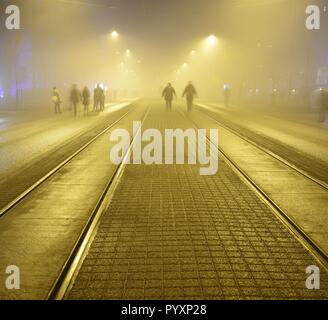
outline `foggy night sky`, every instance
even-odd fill
[[[118,63],[115,53],[118,49],[108,39],[109,33],[115,29],[120,33],[120,52],[129,49],[143,62],[142,71],[149,79],[156,74],[166,80],[172,71],[184,62],[189,52],[210,34],[216,34],[225,53],[217,57],[222,66],[220,73],[221,81],[233,81],[240,77],[241,72],[249,73],[248,79],[255,77],[250,73],[259,64],[266,64],[270,70],[280,67],[283,71],[290,66],[292,72],[304,67],[305,61],[309,55],[314,63],[319,55],[322,61],[323,50],[312,49],[312,41],[323,42],[316,37],[322,37],[327,29],[328,16],[323,22],[323,32],[311,33],[311,38],[304,28],[305,17],[304,12],[306,5],[327,2],[318,0],[149,0],[18,0],[14,1],[0,0],[1,22],[4,21],[4,7],[9,4],[18,4],[21,9],[22,30],[14,33],[4,29],[4,23],[0,25],[0,39],[4,53],[0,50],[0,64],[10,65],[13,61],[14,43],[27,38],[33,40],[33,57],[35,65],[42,64],[41,68],[46,69],[48,79],[65,79],[70,82],[77,78],[86,79],[88,74],[92,77],[92,81],[111,73],[112,66]],[[70,74],[70,78],[63,74],[65,70]],[[265,49],[258,50],[258,44]]]
[[[21,9],[23,30],[30,30],[34,33],[42,33],[42,36],[51,39],[56,39],[63,43],[70,43],[84,37],[98,37],[116,28],[131,44],[135,44],[145,53],[151,49],[152,51],[149,58],[156,56],[168,59],[180,53],[178,49],[191,45],[194,41],[213,33],[237,41],[243,40],[247,35],[247,40],[255,42],[262,38],[269,39],[281,34],[291,21],[293,3],[307,2],[302,0],[186,0],[55,0],[23,0],[13,2],[20,5]],[[1,0],[3,5],[14,1]],[[301,19],[297,28],[304,27]],[[293,29],[290,24],[290,34]]]

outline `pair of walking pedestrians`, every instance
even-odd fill
[[[197,92],[194,86],[191,81],[190,81],[183,91],[183,93],[182,98],[186,97],[187,105],[187,110],[188,112],[192,112],[194,98],[197,97]],[[168,84],[165,88],[162,93],[162,97],[165,99],[166,105],[166,110],[169,112],[173,111],[172,110],[172,102],[174,97],[177,97],[176,92],[171,83],[168,83]]]

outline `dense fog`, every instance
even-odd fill
[[[93,89],[96,83],[101,83],[106,90],[108,99],[144,96],[159,96],[167,82],[171,82],[178,92],[182,92],[186,83],[191,80],[198,90],[199,98],[205,101],[221,102],[227,87],[231,92],[231,99],[236,104],[268,106],[272,104],[292,108],[308,108],[311,94],[315,89],[328,86],[328,45],[327,36],[328,15],[324,7],[325,1],[281,0],[169,0],[165,1],[155,0],[34,0],[14,1],[20,9],[21,30],[9,30],[5,29],[6,8],[12,1],[0,0],[0,92],[1,106],[12,105],[19,107],[44,107],[51,94],[51,88],[56,85],[65,95],[75,82],[80,88],[86,85]],[[321,10],[321,30],[308,30],[305,25],[306,17],[305,8],[316,3]]]

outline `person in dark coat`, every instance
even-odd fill
[[[176,92],[174,88],[172,87],[171,83],[168,83],[168,84],[165,88],[162,93],[162,97],[165,99],[166,103],[166,110],[168,111],[172,111],[172,101],[175,95],[176,98]]]
[[[193,103],[195,96],[197,96],[197,92],[194,86],[191,81],[190,81],[184,90],[182,98],[186,97],[187,105],[187,111],[192,113]]]
[[[101,94],[102,89],[101,89],[99,84],[97,84],[96,88],[94,90],[94,109],[95,111],[99,111],[100,110],[101,98],[102,92]]]
[[[87,115],[88,115],[89,108],[90,102],[90,91],[87,86],[85,87],[84,88],[82,92],[82,103],[84,107],[84,114]]]
[[[104,111],[105,109],[105,105],[106,97],[105,90],[101,88],[100,87],[101,92],[100,90],[100,111]]]
[[[81,94],[79,90],[78,89],[76,84],[74,84],[72,89],[70,93],[70,101],[73,106],[74,114],[74,116],[77,116],[77,108],[79,103],[81,99]]]

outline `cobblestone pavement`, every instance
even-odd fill
[[[268,208],[233,172],[226,164],[220,162],[219,172],[214,176],[200,176],[198,165],[131,165],[127,166],[109,207],[102,219],[88,253],[84,260],[67,299],[295,299],[328,298],[328,272],[321,267],[321,290],[309,290],[305,288],[306,274],[306,267],[318,264],[313,257],[283,225]],[[166,113],[158,106],[154,106],[144,127],[165,128],[182,128],[193,127],[178,112]]]

